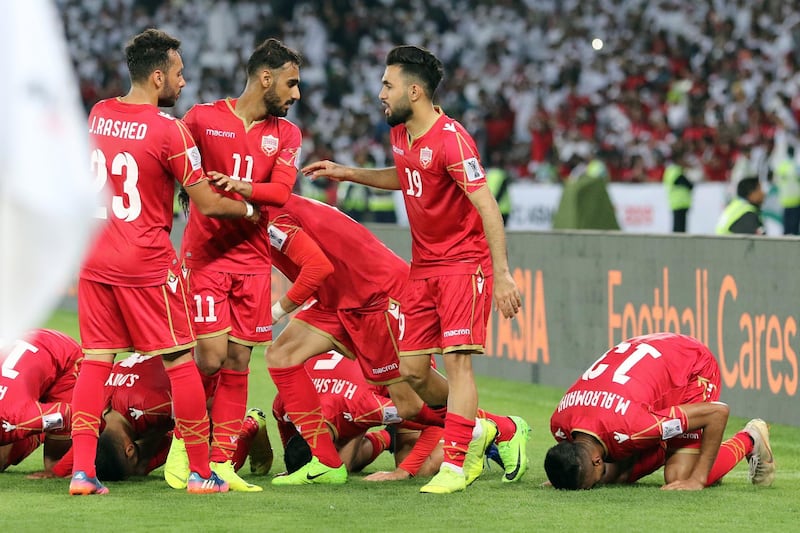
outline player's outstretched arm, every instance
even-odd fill
[[[687,420],[687,431],[703,429],[700,451],[696,461],[688,477],[674,480],[667,479],[667,484],[661,488],[665,490],[701,490],[706,486],[707,480],[723,439],[724,432],[729,414],[729,406],[721,402],[686,404],[678,407],[685,413]],[[669,464],[665,470],[665,477],[669,476]]]
[[[239,194],[244,198],[259,204],[282,206],[287,202],[291,194],[294,183],[294,174],[287,173],[283,167],[278,171],[273,171],[271,181],[266,183],[256,183],[235,179],[216,171],[208,171],[207,174],[212,184],[216,187],[227,192],[233,191]]]
[[[315,162],[310,164],[301,169],[302,173],[312,179],[322,178],[323,177],[340,181],[349,181],[387,190],[399,190],[401,186],[395,167],[382,168],[381,169],[348,167],[328,160]]]
[[[483,186],[473,192],[469,193],[468,197],[477,210],[482,220],[484,230],[492,261],[494,282],[493,297],[496,309],[502,312],[504,317],[511,318],[517,314],[521,305],[521,298],[519,290],[512,276],[508,265],[505,232],[500,212],[495,199],[487,186]]]

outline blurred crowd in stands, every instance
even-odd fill
[[[487,167],[500,169],[513,178],[548,182],[562,180],[593,162],[613,181],[638,182],[661,181],[665,166],[677,161],[693,181],[734,181],[751,174],[767,180],[771,166],[796,142],[800,120],[800,9],[785,0],[310,0],[235,1],[187,0],[58,0],[87,109],[98,99],[123,94],[128,84],[122,51],[125,40],[146,27],[159,27],[182,39],[187,85],[173,113],[180,116],[194,103],[237,95],[244,84],[244,63],[255,45],[266,37],[276,37],[302,52],[306,61],[301,70],[301,99],[289,115],[305,132],[303,162],[332,157],[342,162],[381,165],[387,163],[387,127],[377,98],[386,52],[395,44],[414,43],[432,49],[445,63],[446,74],[437,99],[446,112],[461,121],[475,136]]]

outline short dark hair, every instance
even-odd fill
[[[582,450],[576,442],[562,441],[548,450],[545,459],[544,466],[548,479],[554,488],[566,490],[577,490],[581,487],[581,483],[587,474],[582,467]]]
[[[252,53],[247,63],[247,72],[248,76],[256,75],[259,71],[265,67],[272,70],[282,67],[287,63],[293,63],[299,67],[302,63],[302,57],[300,53],[284,45],[280,40],[273,38],[269,38],[260,44]]]
[[[755,177],[747,177],[742,179],[741,179],[737,185],[737,195],[743,199],[747,199],[751,193],[759,188],[760,186],[759,178]]]
[[[432,99],[443,76],[444,71],[442,62],[431,52],[423,48],[411,45],[404,45],[396,47],[389,52],[386,59],[386,66],[398,65],[404,74],[419,80],[427,96]]]
[[[301,435],[294,435],[288,440],[284,449],[284,460],[287,471],[290,474],[298,470],[312,460],[312,454],[308,444]]]
[[[97,477],[105,481],[119,481],[127,479],[130,474],[126,466],[125,445],[120,435],[114,432],[103,431],[99,437],[97,447],[97,453],[95,462]]]
[[[145,80],[156,70],[168,71],[170,63],[169,50],[179,52],[181,41],[160,30],[150,28],[132,38],[126,46],[125,51],[131,82],[141,82]]]

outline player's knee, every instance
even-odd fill
[[[401,360],[400,369],[400,373],[403,378],[410,383],[412,387],[419,384],[424,383],[428,375],[428,368],[421,368],[417,365]]]
[[[200,372],[207,376],[213,376],[221,369],[223,360],[220,360],[215,358],[203,357],[204,358],[196,357],[196,363]]]
[[[280,346],[273,345],[273,346],[267,349],[265,356],[268,368],[284,368],[292,366],[292,359],[290,351],[284,349]]]

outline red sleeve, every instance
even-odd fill
[[[443,428],[435,426],[427,426],[422,431],[417,441],[407,456],[398,466],[413,476],[418,472],[421,467],[440,441],[444,432]]]
[[[274,205],[282,206],[288,201],[295,183],[296,175],[296,168],[283,165],[276,165],[271,174],[271,181],[266,183],[252,183],[252,194],[250,198],[254,203]]]
[[[467,193],[473,192],[486,184],[486,175],[473,139],[463,128],[460,124],[453,123],[453,131],[443,132],[445,149],[444,154],[447,170],[452,179]]]
[[[201,155],[187,126],[181,120],[175,119],[175,128],[170,131],[165,158],[172,174],[183,186],[190,186],[205,178],[202,168],[202,162]]]
[[[287,293],[287,297],[293,302],[299,305],[306,301],[313,293],[317,291],[323,282],[333,271],[333,265],[314,240],[298,227],[282,227],[273,220],[272,226],[285,235],[290,234],[291,238],[285,240],[286,244],[278,249],[293,263],[299,267],[300,271],[294,283]]]

